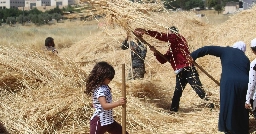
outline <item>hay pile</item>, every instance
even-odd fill
[[[143,4],[133,3],[126,0],[113,0],[104,2],[104,12],[106,17],[97,21],[100,32],[88,36],[83,40],[77,42],[68,48],[63,48],[57,56],[47,52],[28,49],[5,47],[0,47],[0,70],[1,74],[0,93],[1,109],[0,120],[10,133],[89,133],[89,120],[94,110],[90,107],[91,99],[83,93],[86,75],[90,72],[95,63],[99,61],[106,61],[112,64],[116,71],[115,77],[109,86],[112,88],[113,99],[116,100],[121,96],[122,74],[122,64],[126,64],[126,77],[130,67],[130,50],[123,51],[120,47],[122,42],[131,31],[138,27],[166,32],[167,28],[171,25],[176,25],[189,43],[191,51],[206,45],[230,46],[238,40],[242,40],[248,44],[248,50],[250,40],[256,37],[253,28],[255,24],[251,18],[256,17],[255,8],[245,11],[233,16],[226,22],[220,25],[212,25],[203,23],[193,12],[169,12],[165,10],[161,4]],[[149,49],[145,60],[146,66],[146,74],[144,80],[131,80],[126,82],[127,86],[127,131],[132,134],[153,134],[157,133],[166,134],[206,134],[219,133],[217,127],[218,121],[219,87],[204,74],[200,71],[200,78],[216,107],[213,109],[206,108],[206,102],[203,102],[195,93],[190,86],[186,87],[181,99],[179,112],[171,115],[168,111],[175,84],[175,74],[168,63],[162,65],[158,63]],[[215,78],[219,80],[221,71],[221,68],[219,59],[211,56],[206,56],[196,61]],[[158,49],[161,53],[165,53],[169,45],[144,35],[145,40]],[[114,108],[115,119],[121,123],[121,107]],[[249,50],[246,54],[251,60],[255,57]],[[245,23],[240,23],[243,19]]]

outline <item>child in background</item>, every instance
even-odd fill
[[[255,67],[256,63],[256,59],[254,59],[250,64],[249,79],[248,88],[246,98],[245,107],[246,109],[250,109],[252,108],[253,113],[255,120],[256,118],[256,109],[255,111],[256,103],[255,99],[256,97],[255,87],[256,85],[256,69]],[[251,41],[251,49],[255,56],[256,54],[256,38]]]
[[[58,55],[58,52],[56,48],[55,47],[54,39],[51,37],[47,37],[45,40],[45,46],[48,51],[52,51],[52,53],[57,53]]]
[[[113,78],[114,78],[115,72],[114,68],[109,64],[106,62],[98,62],[94,67],[89,76],[86,82],[86,88],[85,93],[89,95],[92,95],[93,99],[93,106],[95,109],[95,111],[90,121],[90,134],[103,134],[107,132],[111,134],[122,134],[122,126],[113,119],[113,113],[112,109],[116,107],[121,106],[126,103],[126,99],[124,98],[120,98],[119,101],[113,102],[112,103],[112,98],[111,89],[108,85]]]

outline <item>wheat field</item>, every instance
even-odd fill
[[[48,26],[24,26],[18,25],[11,27],[7,25],[0,27],[0,106],[0,130],[14,134],[36,134],[40,133],[71,134],[89,134],[89,120],[94,110],[91,106],[91,97],[84,95],[85,81],[87,76],[96,62],[106,61],[113,65],[116,71],[115,77],[110,84],[114,101],[121,97],[122,81],[122,65],[125,64],[125,73],[127,77],[131,65],[129,49],[124,51],[120,47],[127,34],[137,27],[165,32],[169,26],[174,25],[178,27],[181,34],[187,39],[191,52],[196,49],[207,45],[230,46],[237,41],[242,40],[247,44],[246,54],[252,61],[255,57],[249,48],[251,39],[256,38],[255,28],[256,24],[256,7],[240,12],[229,17],[227,21],[218,24],[206,22],[201,18],[197,17],[195,13],[186,11],[174,12],[165,10],[160,3],[142,4],[132,3],[126,0],[111,0],[99,4],[106,16],[102,18],[87,22],[79,21],[68,21]],[[131,134],[218,134],[219,94],[219,87],[201,71],[197,69],[205,90],[210,96],[210,101],[215,104],[215,108],[211,109],[206,107],[207,103],[199,98],[188,84],[185,88],[181,99],[179,112],[172,114],[169,110],[175,85],[175,75],[169,64],[161,64],[157,62],[152,52],[148,51],[145,61],[146,65],[146,71],[145,78],[141,80],[126,80],[127,102],[126,113],[126,130]],[[216,79],[219,80],[221,72],[220,60],[212,56],[206,56],[195,61]],[[59,53],[55,54],[44,50],[44,39],[49,36],[53,37]],[[146,41],[157,48],[161,53],[165,53],[169,45],[147,36],[143,36]],[[117,122],[122,122],[122,107],[114,108],[114,115]],[[250,133],[256,133],[255,122],[252,118],[250,122],[251,126]]]

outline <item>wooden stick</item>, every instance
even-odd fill
[[[122,134],[126,134],[126,104],[125,104],[123,105],[122,106]],[[126,100],[126,90],[125,75],[125,64],[122,64],[122,98],[123,96]]]
[[[130,40],[130,37],[128,40],[129,45],[129,49],[132,50],[128,52],[130,52],[130,58],[131,64],[130,62],[131,66],[131,73],[130,71],[132,79],[134,79],[133,70],[133,65],[132,52],[133,52]],[[134,51],[134,53],[135,53],[135,52]]]
[[[203,72],[210,78],[219,86],[220,86],[220,85],[219,81],[215,80],[210,74],[199,65],[194,61],[192,61],[195,66],[197,67]]]
[[[220,86],[220,83],[216,80],[205,70],[199,65],[194,61],[193,60],[193,64],[197,67],[203,72],[211,79],[219,86]],[[142,42],[150,47],[152,47],[149,43],[145,41],[142,37],[137,35],[137,34],[132,31],[135,36]],[[164,59],[170,63],[171,63],[170,60],[169,60],[162,54],[157,50],[156,51],[158,55],[159,55]]]

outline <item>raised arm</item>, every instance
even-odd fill
[[[201,48],[200,48],[196,50],[191,53],[191,58],[192,56],[193,60],[195,60],[200,57],[202,57],[206,55],[212,55],[217,57],[221,57],[221,55],[222,55],[224,51],[224,47],[216,46],[206,46]]]
[[[163,41],[168,42],[168,40],[172,37],[168,37],[173,35],[171,34],[162,33],[155,31],[149,30],[144,34],[146,34],[159,40]],[[173,38],[175,38],[174,36]]]

